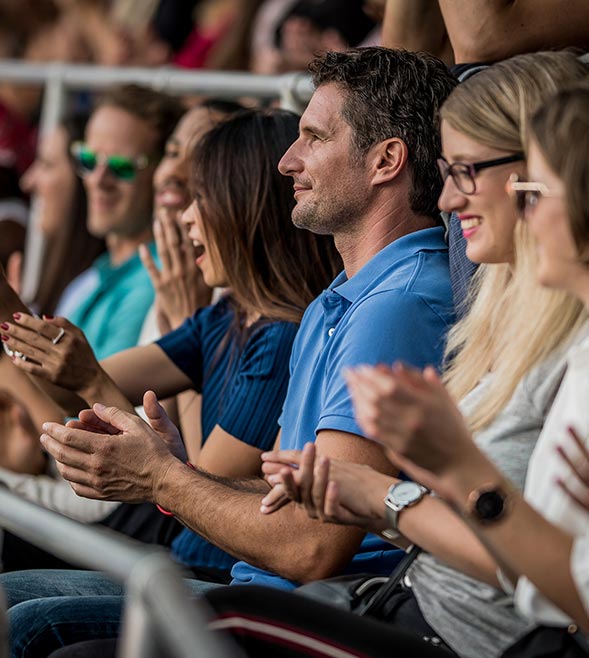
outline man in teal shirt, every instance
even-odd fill
[[[145,316],[154,301],[154,292],[148,275],[143,267],[137,251],[139,245],[152,240],[153,187],[152,180],[155,169],[163,153],[165,144],[182,113],[181,107],[175,99],[159,92],[133,85],[128,85],[114,89],[103,97],[88,122],[85,142],[72,145],[72,153],[82,177],[88,198],[88,228],[93,235],[105,238],[108,252],[100,257],[91,268],[70,284],[56,313],[67,317],[84,331],[98,359],[135,345],[139,336]]]

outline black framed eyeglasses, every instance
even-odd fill
[[[461,162],[448,163],[444,157],[438,158],[437,163],[444,183],[450,175],[451,176],[457,188],[465,195],[473,195],[476,191],[476,176],[479,171],[489,168],[525,160],[523,153],[520,153],[509,156],[471,163]]]
[[[149,158],[145,155],[141,155],[135,158],[119,155],[110,155],[100,154],[88,148],[86,144],[78,141],[72,144],[70,150],[72,156],[76,164],[78,171],[81,176],[87,175],[94,171],[98,165],[105,165],[110,173],[116,178],[121,181],[130,182],[134,180],[138,171],[146,168],[149,163]]]
[[[556,198],[562,195],[552,191],[543,183],[521,180],[517,174],[512,174],[509,179],[508,184],[508,192],[513,196],[519,216],[523,217],[538,205],[542,197],[551,197]]]

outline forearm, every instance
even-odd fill
[[[19,312],[30,313],[30,311],[17,294],[11,287],[2,272],[0,272],[0,322],[12,322],[13,314]]]
[[[188,390],[176,396],[180,423],[179,423],[189,461],[196,464],[198,461],[202,445],[201,396],[193,390]]]
[[[439,57],[448,63],[452,63],[453,59],[448,38],[443,19],[438,3],[432,0],[413,0],[409,3],[405,0],[387,0],[382,31],[382,45],[391,48],[405,48],[409,50],[429,52]]]
[[[110,386],[105,376],[114,383],[124,397],[134,405],[141,404],[145,391],[149,389],[153,390],[159,399],[165,399],[175,395],[191,387],[192,383],[188,377],[176,367],[166,354],[156,343],[130,348],[101,361],[100,366],[104,373],[95,371],[87,384],[93,388],[104,387],[108,390]]]
[[[26,403],[27,409],[35,426],[36,430],[40,433],[42,424],[47,421],[62,422],[64,415],[64,410],[42,391],[38,389],[28,376],[13,365],[11,359],[0,350],[0,381],[5,382],[10,382],[11,386],[11,392],[22,401]]]
[[[461,0],[438,0],[457,62],[493,62],[521,53],[567,46],[585,47],[589,41],[588,31],[589,19],[586,8],[586,0],[571,0],[564,12],[562,0],[546,0],[539,13],[537,0]],[[518,28],[514,38],[514,25]]]
[[[272,516],[264,516],[259,512],[261,498],[270,488],[263,479],[239,480],[217,478],[202,472],[195,472],[178,461],[170,467],[156,496],[159,504],[173,512],[187,526],[227,552],[256,566],[297,582],[305,582],[329,576],[343,569],[356,552],[364,533],[357,529],[334,526],[310,519],[303,510],[292,504],[286,506]]]
[[[91,408],[94,403],[98,402],[106,406],[112,406],[131,413],[135,413],[133,404],[117,386],[111,378],[102,368],[98,368],[94,376],[90,382],[79,390],[79,395]],[[135,404],[140,404],[140,400],[135,400]]]
[[[498,564],[476,535],[455,512],[451,510],[445,502],[432,496],[427,496],[414,507],[404,510],[400,517],[399,529],[406,538],[453,568],[474,578],[498,588],[500,586],[496,573]]]
[[[471,527],[488,549],[516,576],[525,576],[549,599],[559,608],[578,622],[585,630],[589,630],[589,617],[583,607],[571,574],[570,563],[573,538],[566,533],[550,523],[525,501],[520,493],[513,490],[512,486],[495,467],[483,458],[479,464],[474,464],[467,472],[454,475],[449,482],[455,504],[460,511],[467,510],[468,495],[474,490],[488,483],[501,487],[510,492],[505,517],[495,523],[484,526],[466,517]]]
[[[398,544],[405,547],[409,543],[417,544],[425,551],[435,556],[450,566],[477,579],[497,587],[499,586],[496,575],[497,564],[471,529],[441,500],[432,496],[426,496],[415,505],[404,509],[400,514],[398,528],[402,535]],[[364,493],[370,497],[370,507],[375,520],[367,530],[378,533],[387,527],[384,499],[391,484],[396,481],[387,476],[375,473],[373,487]]]

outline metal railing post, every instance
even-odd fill
[[[283,83],[280,92],[280,107],[290,110],[298,114],[302,114],[313,92],[313,87],[310,78],[307,74],[299,73],[291,73],[283,76]]]
[[[4,488],[0,488],[0,526],[63,559],[88,569],[99,570],[115,580],[128,584],[131,598],[124,620],[121,641],[124,658],[155,658],[157,648],[161,655],[172,658],[241,658],[241,653],[231,641],[217,633],[211,633],[206,629],[207,613],[206,602],[190,599],[179,569],[161,548],[141,544],[105,528],[87,526],[24,500]],[[6,635],[6,617],[4,613],[0,617],[0,638]],[[7,645],[4,641],[0,648],[0,658],[4,658]]]
[[[41,268],[43,261],[45,244],[44,237],[37,228],[40,215],[40,208],[39,199],[35,196],[32,201],[29,217],[30,230],[27,231],[25,254],[26,261],[23,268],[22,297],[26,301],[33,299],[41,277]],[[52,64],[48,69],[44,89],[39,132],[40,139],[54,131],[64,113],[67,92],[64,83],[64,73],[63,66],[59,64]]]
[[[222,656],[238,658],[242,655],[234,645],[226,640],[224,636],[208,632],[205,627],[210,617],[205,601],[199,601],[197,606],[195,601],[190,598],[185,585],[177,576],[178,570],[166,556],[158,552],[147,555],[134,567],[127,580],[127,592],[129,596],[125,609],[125,622],[126,632],[124,640],[120,646],[120,657],[125,658],[155,658],[158,645],[157,639],[154,635],[153,628],[175,629],[173,634],[169,634],[169,645],[177,656],[190,656],[206,658],[210,656]],[[176,605],[172,608],[166,603],[170,601],[183,601],[185,605]],[[152,624],[152,628],[145,628],[148,621]],[[145,611],[149,611],[149,621]]]

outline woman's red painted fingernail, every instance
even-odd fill
[[[3,334],[0,336],[1,340],[5,342],[9,340],[9,336]]]
[[[16,320],[20,320],[21,316],[21,314],[19,313],[15,313],[14,312],[13,317]]]
[[[44,320],[53,320],[54,318],[54,316],[46,314],[44,314],[43,317]]]
[[[7,330],[9,329],[9,325],[6,323],[4,322],[0,324],[0,328],[6,331]]]

